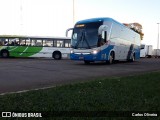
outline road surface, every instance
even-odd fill
[[[0,62],[0,94],[3,93],[13,92],[26,90],[37,89],[41,88],[54,86],[79,82],[82,82],[95,79],[99,77],[121,76],[128,75],[132,75],[147,72],[160,70],[160,59],[158,58],[150,58],[152,59],[147,58],[141,59],[137,61],[132,63],[128,62],[119,62],[115,64],[111,65],[109,65],[102,63],[94,63],[90,65],[85,65],[82,61],[60,60],[59,61],[51,59],[24,59],[20,58],[2,59],[1,57]]]

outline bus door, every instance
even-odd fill
[[[101,51],[101,59],[103,60],[107,60],[107,54],[108,54],[106,50],[107,46],[106,48],[107,42],[107,26],[106,25],[102,25],[99,27],[98,34],[98,45],[96,46],[100,47]]]
[[[107,39],[107,31],[102,31],[102,34],[98,35],[98,40],[97,47],[99,47],[101,52],[100,55],[101,53],[101,60],[106,60],[107,58],[106,46],[107,44],[106,45]]]

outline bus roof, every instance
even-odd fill
[[[93,22],[104,21],[102,22],[106,21],[109,21],[114,22],[125,27],[126,27],[126,26],[119,22],[111,18],[107,17],[100,17],[96,18],[92,18],[78,21],[76,24],[81,24],[86,23]]]
[[[20,35],[0,35],[0,38],[27,38],[40,39],[72,39],[68,37],[62,37],[48,36],[34,36]]]
[[[97,18],[92,18],[78,21],[76,24],[83,24],[93,22],[99,22],[97,21],[101,22],[99,21],[105,22],[103,21],[108,21],[116,23],[121,26],[130,30],[136,33],[136,34],[140,34],[136,32],[123,24],[117,21],[112,18],[106,17],[99,17]]]

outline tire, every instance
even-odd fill
[[[114,62],[114,53],[112,51],[109,56],[109,60],[106,62],[109,64],[113,64]]]
[[[135,60],[135,54],[132,54],[130,61],[130,62],[134,62]]]
[[[61,58],[61,53],[59,52],[54,52],[52,56],[55,60],[60,60]]]
[[[85,59],[84,63],[86,64],[90,64],[90,61],[86,61]]]
[[[8,58],[9,56],[9,52],[6,50],[2,50],[1,53],[1,57],[4,58]]]
[[[148,55],[148,58],[152,58],[152,56],[150,55]]]

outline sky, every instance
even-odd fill
[[[67,28],[72,28],[75,23],[80,20],[91,18],[102,17],[109,17],[114,19],[122,23],[130,23],[137,22],[141,24],[143,28],[144,37],[142,43],[149,45],[153,45],[154,48],[157,48],[158,34],[158,24],[156,24],[160,22],[160,0],[74,0],[74,20],[73,17],[73,0],[0,0],[0,35],[19,35],[42,36],[61,36],[61,37],[65,36],[65,32]]]

